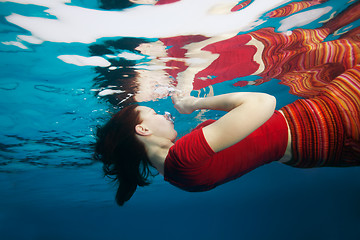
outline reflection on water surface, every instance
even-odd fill
[[[1,3],[4,18],[1,45],[4,67],[2,75],[5,80],[0,86],[3,96],[3,110],[2,163],[9,167],[11,163],[22,162],[40,166],[79,166],[91,164],[92,129],[113,111],[133,102],[161,104],[174,93],[204,97],[232,91],[266,91],[274,95],[278,90],[271,88],[279,83],[289,88],[282,94],[288,94],[289,98],[315,96],[322,86],[358,62],[359,46],[358,28],[359,4],[356,0],[341,4],[336,1],[317,0],[309,1],[266,0],[244,1],[196,0],[122,1],[73,1],[9,0]],[[7,99],[13,99],[13,104],[19,107],[18,111],[8,103]],[[270,83],[270,87],[260,88],[264,83]],[[198,118],[203,120],[208,117],[201,114]],[[28,101],[32,105],[23,105]]]

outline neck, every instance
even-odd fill
[[[152,135],[150,136],[141,136],[140,139],[143,142],[145,146],[146,152],[151,163],[158,171],[160,174],[164,175],[164,163],[170,147],[175,144],[168,139],[159,137]]]

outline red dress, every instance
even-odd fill
[[[209,190],[219,185],[237,178],[254,169],[260,166],[280,159],[284,154],[287,146],[288,138],[288,131],[285,119],[277,110],[269,120],[243,140],[226,149],[216,153],[209,146],[203,134],[202,128],[214,122],[216,120],[209,120],[201,124],[190,133],[178,140],[170,149],[165,161],[165,170],[164,179],[174,185],[186,191],[204,191]]]

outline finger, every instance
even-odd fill
[[[171,97],[173,101],[173,102],[177,102],[179,100],[180,96],[180,95],[177,91],[175,94],[175,91]]]

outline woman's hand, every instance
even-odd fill
[[[178,95],[173,95],[172,97],[172,101],[174,105],[174,106],[178,111],[179,113],[184,114],[190,114],[194,111],[197,110],[195,106],[196,105],[195,103],[199,99],[191,96],[182,97]]]

